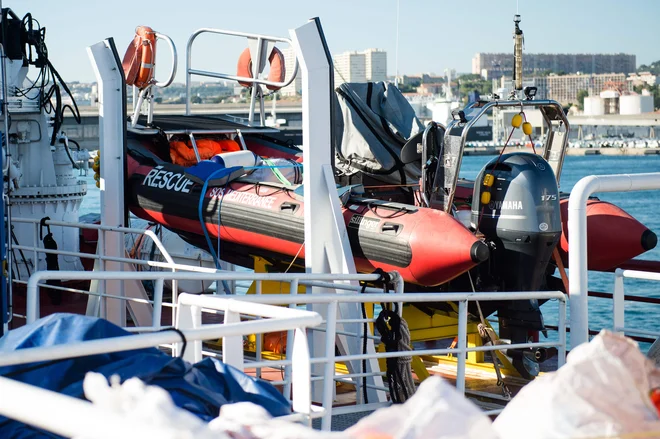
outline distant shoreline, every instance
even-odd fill
[[[640,148],[618,147],[608,147],[606,148],[567,148],[567,155],[572,156],[604,155],[615,156],[637,156],[660,155],[660,148]],[[500,153],[502,147],[466,147],[464,153],[467,156],[481,156],[496,155]],[[531,148],[507,147],[508,152],[521,151],[527,151],[531,152]]]

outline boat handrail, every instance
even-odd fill
[[[568,230],[571,231],[568,236],[569,246],[569,284],[571,313],[570,322],[572,347],[589,341],[588,292],[587,225],[587,201],[592,194],[599,192],[622,192],[660,189],[660,172],[653,173],[603,175],[592,175],[583,178],[576,183],[571,192],[568,205]]]
[[[560,104],[553,100],[542,99],[536,100],[503,100],[497,99],[488,101],[477,101],[455,114],[453,120],[448,124],[445,134],[445,143],[442,157],[439,164],[446,168],[450,168],[448,173],[445,169],[444,189],[445,193],[442,207],[446,212],[450,212],[454,196],[469,131],[489,110],[496,108],[520,108],[522,112],[526,108],[539,109],[549,130],[545,140],[543,156],[550,164],[559,182],[564,159],[568,145],[568,134],[570,127],[568,120]],[[558,132],[553,130],[553,120],[561,123],[557,129],[564,127],[564,132],[557,136]],[[450,140],[455,137],[455,141]]]
[[[292,83],[298,72],[298,61],[296,56],[293,71],[288,79],[281,82],[261,79],[257,76],[263,69],[268,57],[267,49],[277,42],[286,43],[293,47],[291,40],[287,38],[251,33],[209,28],[202,28],[195,31],[188,39],[186,51],[186,115],[191,115],[191,99],[192,75],[223,79],[252,84],[253,90],[251,98],[248,121],[249,125],[253,125],[256,99],[259,94],[260,104],[260,116],[261,126],[265,126],[265,120],[263,96],[260,85],[271,86],[282,88]],[[251,77],[246,77],[217,72],[194,69],[192,67],[192,46],[197,37],[205,33],[248,38],[249,45],[256,44],[255,50],[258,55],[251,58],[257,60],[252,70],[258,73]]]
[[[313,331],[325,331],[326,353],[324,357],[313,357],[311,361],[313,365],[325,365],[322,377],[313,377],[312,381],[323,381],[322,397],[324,414],[321,429],[329,429],[332,415],[340,412],[332,406],[332,387],[335,381],[343,382],[350,377],[350,383],[355,385],[358,399],[356,406],[341,408],[341,413],[363,412],[365,404],[373,408],[390,405],[387,403],[377,403],[363,404],[360,377],[383,376],[380,371],[368,372],[362,369],[361,360],[393,358],[428,355],[456,355],[457,363],[456,386],[460,392],[466,392],[466,354],[472,352],[496,352],[505,349],[523,349],[557,347],[559,368],[565,363],[566,353],[566,296],[559,291],[463,293],[441,292],[389,294],[374,289],[363,294],[316,294],[292,295],[274,294],[237,296],[236,300],[273,305],[307,305],[316,304],[327,305],[325,322],[325,327],[317,327]],[[372,354],[335,355],[334,340],[338,336],[363,338],[362,323],[373,323],[376,319],[337,319],[338,308],[341,303],[436,303],[439,302],[458,302],[458,334],[456,347],[392,352],[376,352]],[[558,300],[558,341],[523,343],[514,345],[498,344],[491,346],[467,347],[468,302],[531,300]],[[257,362],[247,364],[254,368],[282,366],[286,368],[292,364],[288,359],[277,361],[258,361],[261,355],[260,346],[257,344]],[[334,362],[358,363],[359,372],[335,377]],[[274,384],[284,385],[285,392],[290,391],[291,379],[285,368],[285,379]],[[367,389],[388,392],[387,388],[366,384]],[[352,323],[357,329],[354,333],[345,328]],[[368,332],[367,339],[380,340]],[[203,352],[203,354],[213,356],[213,352]],[[402,312],[402,305],[397,308]]]
[[[133,111],[131,117],[130,125],[133,129],[137,124],[143,102],[146,98],[148,102],[147,122],[147,126],[152,126],[154,107],[153,86],[164,88],[171,84],[175,78],[178,64],[178,56],[175,44],[169,36],[155,31],[155,36],[156,40],[164,40],[167,44],[170,50],[172,58],[172,66],[167,80],[161,82],[155,79],[156,61],[156,52],[154,52],[154,59],[153,63],[154,77],[150,83],[143,89],[138,92],[138,88],[134,85],[132,86],[133,106]]]
[[[96,230],[100,232],[99,239],[106,232],[116,232],[124,234],[136,234],[148,236],[155,244],[168,264],[173,265],[177,265],[163,244],[154,232],[148,229],[141,229],[126,227],[119,227],[96,224],[75,223],[69,222],[49,220],[42,221],[34,218],[18,218],[12,218],[12,222],[21,223],[31,223],[35,225],[34,236],[38,236],[38,228],[40,224],[58,227],[70,227],[82,229]],[[88,257],[93,259],[94,255],[82,252],[69,252],[76,253],[74,256]],[[34,246],[37,248],[22,248],[27,250],[31,250],[49,253],[47,249],[41,248]],[[63,254],[55,249],[52,253],[59,254]],[[114,258],[122,260],[117,262],[127,262],[122,258]]]

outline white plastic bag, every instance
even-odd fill
[[[210,430],[208,424],[193,414],[176,406],[168,392],[160,387],[147,385],[138,378],[130,378],[120,385],[117,383],[110,385],[103,374],[88,371],[83,382],[83,388],[86,398],[92,402],[96,407],[118,415],[122,415],[125,419],[147,426],[152,426],[161,430],[166,430],[171,433],[171,437],[203,439],[230,439],[229,435]]]
[[[566,364],[556,372],[541,376],[523,388],[496,419],[492,426],[502,439],[534,438],[541,439],[600,437],[619,437],[624,435],[645,433],[644,437],[660,437],[660,421],[649,395],[652,389],[660,386],[660,370],[639,351],[637,343],[623,336],[603,331],[589,343],[578,346],[569,355]],[[657,432],[657,435],[647,436],[651,432]]]
[[[452,386],[448,384],[440,377],[432,376],[423,381],[412,398],[402,404],[380,409],[362,420],[344,432],[348,438],[373,439],[425,439],[429,438],[440,439],[497,439],[490,420],[477,406],[467,399]]]

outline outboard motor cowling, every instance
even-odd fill
[[[481,171],[475,183],[471,216],[471,226],[483,233],[487,242],[491,243],[491,271],[497,274],[500,291],[536,291],[540,289],[545,278],[549,261],[561,235],[560,201],[556,177],[551,167],[543,157],[535,154],[514,152],[492,160]],[[508,302],[498,310],[501,337],[510,339],[515,343],[527,341],[529,331],[544,330],[542,315],[536,300]]]

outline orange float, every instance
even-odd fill
[[[273,48],[268,58],[270,68],[267,80],[273,82],[284,82],[286,73],[284,56],[278,48],[274,47]],[[250,49],[246,48],[240,55],[237,68],[237,76],[242,77],[253,78],[252,69],[252,59]],[[281,87],[270,85],[266,85],[267,88],[274,91],[279,90]],[[245,87],[251,87],[252,83],[238,81],[239,83]]]
[[[140,89],[142,89],[149,85],[153,79],[156,44],[156,32],[151,28],[147,26],[140,26],[136,28],[136,34],[133,40],[129,45],[123,58],[122,65],[124,72],[127,85],[133,85]]]

